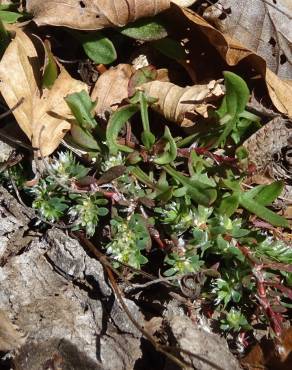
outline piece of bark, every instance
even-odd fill
[[[217,334],[210,333],[200,328],[191,321],[188,317],[181,315],[175,315],[168,319],[168,327],[172,334],[173,341],[172,345],[177,345],[182,349],[190,352],[194,355],[192,357],[182,352],[182,357],[189,365],[188,369],[213,370],[240,370],[241,368],[237,361],[230,352],[227,345],[227,342]],[[169,370],[173,368],[167,365],[165,369]]]
[[[275,180],[282,180],[286,183],[281,197],[287,198],[287,203],[292,203],[292,186],[291,182],[292,170],[292,121],[279,116],[274,118],[244,142],[243,146],[248,150],[250,161],[254,163],[256,167],[256,175],[264,176],[271,182]]]
[[[110,287],[106,282],[102,266],[97,260],[88,255],[78,241],[71,238],[59,229],[51,229],[42,236],[36,234],[22,246],[17,255],[10,255],[0,269],[0,309],[4,310],[22,332],[26,334],[26,342],[15,359],[15,366],[22,370],[37,370],[45,368],[66,369],[82,369],[80,363],[84,364],[84,369],[101,369],[110,370],[134,368],[136,362],[141,356],[140,341],[142,336],[131,323],[124,312],[117,303]],[[0,239],[0,247],[5,253],[9,239],[15,234],[15,230],[22,228],[29,231],[29,223],[33,217],[7,192],[0,186],[0,224],[2,228],[2,239]],[[135,304],[125,300],[132,314],[142,324],[143,316]],[[75,358],[70,355],[76,353]],[[24,367],[25,360],[28,367]]]

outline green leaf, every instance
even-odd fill
[[[165,147],[166,150],[156,158],[154,159],[154,163],[158,164],[159,165],[163,165],[168,164],[172,162],[176,159],[177,153],[177,147],[175,142],[168,127],[169,126],[165,126],[165,129],[163,138],[166,142],[167,143]]]
[[[262,205],[265,206],[270,204],[278,198],[282,192],[284,186],[284,182],[282,181],[277,181],[273,183],[268,185],[260,185],[261,188],[255,197],[255,200]]]
[[[237,116],[244,111],[247,103],[249,99],[250,93],[247,85],[245,81],[239,76],[232,72],[226,71],[222,74],[224,75],[226,91],[226,105],[227,113],[232,117]]]
[[[89,130],[94,128],[98,125],[91,113],[97,103],[92,102],[87,92],[84,89],[82,92],[76,93],[71,94],[66,97],[65,100],[70,108],[78,123],[83,129]]]
[[[119,29],[122,34],[132,38],[145,41],[149,41],[158,40],[163,38],[167,36],[167,31],[165,27],[164,23],[158,16],[150,18],[145,18],[137,21]]]
[[[23,14],[22,14],[15,12],[0,10],[0,18],[3,22],[8,23],[16,23],[18,20],[19,19],[23,17]]]
[[[117,143],[118,134],[124,125],[139,109],[139,105],[129,105],[119,109],[113,113],[108,123],[106,133],[106,138],[108,147],[111,154],[116,155],[120,150],[129,153],[133,152],[133,149],[123,145]]]
[[[141,112],[141,117],[143,126],[143,130],[144,130],[141,136],[142,141],[147,150],[150,150],[155,142],[155,136],[151,133],[150,128],[148,112],[148,106],[146,98],[143,92],[140,91],[138,92],[139,96],[139,100]]]
[[[114,62],[117,58],[117,54],[114,46],[110,39],[106,37],[99,31],[87,33],[83,33],[74,31],[74,36],[80,41],[85,52],[88,57],[93,61],[98,64],[110,64]]]
[[[85,130],[77,124],[76,123],[72,123],[71,128],[71,135],[75,143],[84,148],[88,150],[89,149],[90,150],[99,151],[100,147],[97,141],[93,136],[91,133],[86,130]]]
[[[186,54],[184,47],[176,40],[167,37],[160,40],[153,42],[153,46],[160,52],[166,56],[172,59],[177,60],[185,60],[187,55]]]
[[[239,202],[241,206],[250,212],[274,226],[285,227],[289,227],[288,221],[284,218],[275,213],[269,209],[265,207],[258,202],[253,199],[249,198],[251,197],[245,194],[247,193],[242,193],[239,198]]]
[[[249,99],[250,92],[247,85],[243,79],[239,76],[232,72],[226,71],[223,73],[225,80],[226,94],[222,102],[221,106],[217,112],[220,118],[220,123],[225,126],[223,131],[220,136],[215,145],[219,146],[220,144],[224,144],[227,137],[233,130],[240,115],[244,110]]]
[[[235,193],[233,194],[228,196],[222,199],[218,210],[219,214],[228,216],[229,217],[236,211],[239,205],[239,193]]]
[[[53,85],[58,76],[58,68],[53,55],[50,48],[50,44],[49,43],[45,41],[44,44],[46,53],[47,61],[44,72],[43,76],[42,85],[44,87],[50,89]]]
[[[175,170],[170,166],[166,164],[165,168],[166,172],[185,187],[190,198],[196,202],[196,203],[208,206],[216,200],[217,196],[217,191],[212,187],[198,181],[189,178],[183,175],[179,172]]]
[[[198,135],[198,133],[193,133],[195,134],[192,134],[181,139],[176,142],[176,144],[177,148],[181,148],[186,147],[194,142],[194,140]]]

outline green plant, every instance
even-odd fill
[[[65,197],[59,190],[55,183],[46,182],[45,180],[40,180],[38,184],[32,188],[31,188],[30,192],[35,198],[32,203],[32,207],[39,211],[40,215],[45,219],[51,222],[55,222],[65,215],[65,212],[68,208],[68,201]]]
[[[116,262],[115,265],[119,267],[119,262],[125,263],[135,268],[139,268],[149,260],[140,252],[146,249],[151,245],[151,239],[143,218],[138,214],[133,214],[128,221],[121,218],[116,218],[111,220],[111,230],[112,238],[111,242],[106,245],[107,252],[111,255]]]
[[[77,204],[71,206],[68,213],[69,215],[76,225],[76,229],[85,228],[86,232],[89,237],[93,236],[99,221],[99,218],[108,215],[108,209],[102,206],[107,205],[108,201],[100,196],[102,194],[95,193],[94,195],[74,196],[74,200]]]
[[[239,311],[233,308],[226,314],[226,318],[221,320],[221,324],[220,328],[223,330],[228,331],[233,331],[237,332],[243,330],[247,331],[252,329],[251,325],[248,322],[245,316]]]
[[[93,110],[95,105],[85,91],[68,96],[66,100],[75,118],[71,131],[71,138],[94,160],[86,166],[69,151],[62,152],[47,161],[48,171],[30,193],[33,197],[33,207],[37,209],[42,217],[52,222],[58,220],[69,221],[74,230],[84,230],[89,238],[98,232],[100,245],[112,259],[115,268],[122,268],[122,264],[138,269],[151,265],[156,250],[160,249],[163,262],[159,267],[164,275],[174,279],[186,274],[193,276],[202,273],[205,277],[200,285],[201,299],[210,304],[220,318],[225,315],[221,323],[222,330],[233,332],[250,330],[251,317],[256,312],[253,322],[268,325],[278,336],[281,331],[281,324],[284,319],[282,312],[290,307],[289,300],[292,296],[291,247],[260,231],[250,220],[251,216],[261,218],[275,227],[285,228],[288,224],[286,220],[268,208],[282,191],[283,183],[279,181],[269,185],[260,185],[246,191],[243,184],[246,174],[244,169],[248,166],[246,153],[241,148],[234,150],[236,158],[227,157],[222,149],[219,156],[217,149],[224,145],[230,135],[241,135],[240,122],[244,119],[256,122],[244,112],[249,93],[246,85],[239,76],[225,72],[227,94],[218,113],[221,122],[219,138],[214,148],[201,146],[203,140],[196,134],[181,139],[168,125],[163,131],[153,133],[148,113],[154,100],[136,88],[141,84],[156,78],[156,71],[152,66],[136,71],[129,84],[129,100],[111,115],[105,129],[96,121]],[[132,117],[139,119],[139,112],[141,124],[133,135]]]

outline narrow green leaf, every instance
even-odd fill
[[[142,141],[145,146],[147,150],[150,150],[155,142],[155,136],[151,133],[150,128],[148,112],[148,106],[146,98],[143,92],[139,91],[139,100],[141,112],[141,117],[143,126],[143,130],[144,130],[141,137]]]
[[[70,108],[80,126],[84,129],[89,130],[94,128],[98,125],[91,113],[97,103],[91,101],[90,97],[84,89],[82,92],[76,93],[71,94],[66,97],[65,100]]]
[[[220,123],[225,125],[224,129],[222,133],[216,143],[216,147],[217,146],[223,143],[224,144],[227,137],[232,131],[240,115],[244,110],[249,99],[250,92],[246,83],[241,77],[232,72],[226,71],[222,74],[224,74],[226,93],[221,106],[217,112],[220,118]]]
[[[75,143],[84,148],[88,150],[89,149],[90,150],[99,151],[100,147],[97,141],[90,132],[89,132],[78,125],[79,124],[72,123],[71,128],[71,135]]]
[[[271,184],[267,185],[259,185],[250,190],[246,192],[245,193],[245,197],[250,199],[254,199],[260,204],[264,206],[268,205],[275,201],[282,191],[284,186],[284,182],[282,181],[276,181]]]
[[[167,125],[165,128],[163,139],[167,142],[168,150],[167,150],[156,158],[154,160],[155,163],[159,165],[163,165],[168,164],[175,160],[175,159],[177,155],[177,147],[175,142]]]
[[[239,193],[235,193],[233,194],[228,196],[222,199],[222,200],[218,209],[219,214],[228,216],[229,217],[236,211],[239,205]]]
[[[169,175],[179,182],[187,189],[187,193],[196,203],[201,204],[205,206],[209,206],[211,204],[216,200],[217,196],[217,191],[213,188],[199,181],[191,179],[183,175],[179,172],[175,170],[167,164],[164,168]]]
[[[113,113],[108,123],[106,133],[106,138],[108,147],[111,154],[116,155],[120,150],[126,152],[130,153],[134,150],[124,145],[118,144],[117,141],[118,135],[120,131],[124,125],[139,109],[139,105],[129,105],[119,109]]]
[[[44,43],[47,60],[43,76],[42,85],[44,87],[50,89],[53,85],[58,76],[58,68],[53,55],[50,48],[50,44],[49,43],[45,41],[45,43]]]
[[[244,194],[240,194],[239,201],[240,205],[247,210],[262,219],[274,226],[284,227],[288,227],[289,225],[287,220],[262,205]]]

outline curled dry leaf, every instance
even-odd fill
[[[96,114],[104,118],[105,113],[116,109],[123,99],[128,98],[128,86],[129,80],[134,71],[134,69],[131,65],[127,64],[120,64],[116,67],[110,69],[100,76],[92,92],[91,96],[92,100],[97,100],[97,104],[95,108]]]
[[[110,69],[101,75],[95,85],[93,90],[91,94],[91,99],[97,102],[95,109],[95,113],[100,117],[104,119],[106,114],[115,111],[119,106],[121,102],[129,96],[129,82],[131,78],[137,69],[133,66],[129,64],[119,64],[119,65]],[[168,81],[168,71],[165,69],[158,69],[156,78],[160,81]]]
[[[174,5],[173,8],[177,17],[188,26],[191,28],[191,32],[197,32],[198,30],[206,36],[208,43],[214,47],[229,66],[234,66],[244,60],[248,66],[252,66],[265,80],[267,85],[270,96],[275,106],[279,111],[292,117],[292,84],[287,80],[281,80],[277,75],[267,68],[266,61],[249,48],[249,45],[245,46],[240,42],[233,38],[233,36],[222,32],[215,28],[204,19],[197,14],[186,8],[181,8]]]
[[[39,86],[41,81],[39,61],[36,49],[30,38],[22,30],[17,30],[15,37],[8,47],[0,63],[0,87],[1,93],[10,109],[23,99],[22,104],[12,112],[13,113],[20,127],[31,141],[34,148],[41,148],[42,154],[46,156],[52,153],[58,146],[65,134],[70,128],[70,124],[69,120],[72,116],[71,112],[64,99],[66,95],[83,90],[87,90],[87,85],[74,79],[63,69],[54,84],[51,90],[41,90]]]
[[[207,117],[207,110],[210,105],[210,103],[215,101],[224,94],[220,81],[213,80],[209,84],[201,85],[196,85],[188,87],[181,87],[169,82],[154,81],[142,85],[141,89],[150,96],[158,99],[156,103],[154,103],[152,107],[170,121],[174,122],[183,127],[189,127],[195,125],[195,119],[199,116]]]
[[[292,43],[292,33],[291,20],[292,4],[291,0],[279,0],[275,3],[256,0],[220,0],[214,5],[209,7],[204,13],[204,17],[217,25],[221,31],[232,36],[232,37],[248,47],[266,60],[268,68],[282,78],[292,78],[292,55],[291,51]]]
[[[170,0],[85,0],[81,1],[77,0],[49,0],[45,1],[41,0],[26,0],[27,10],[34,15],[34,21],[39,25],[47,25],[64,26],[76,29],[91,30],[95,30],[115,26],[121,27],[140,18],[153,16],[170,7]]]
[[[0,310],[0,352],[12,351],[18,348],[22,345],[23,345],[25,341],[25,337],[18,329],[10,320],[4,311]]]

